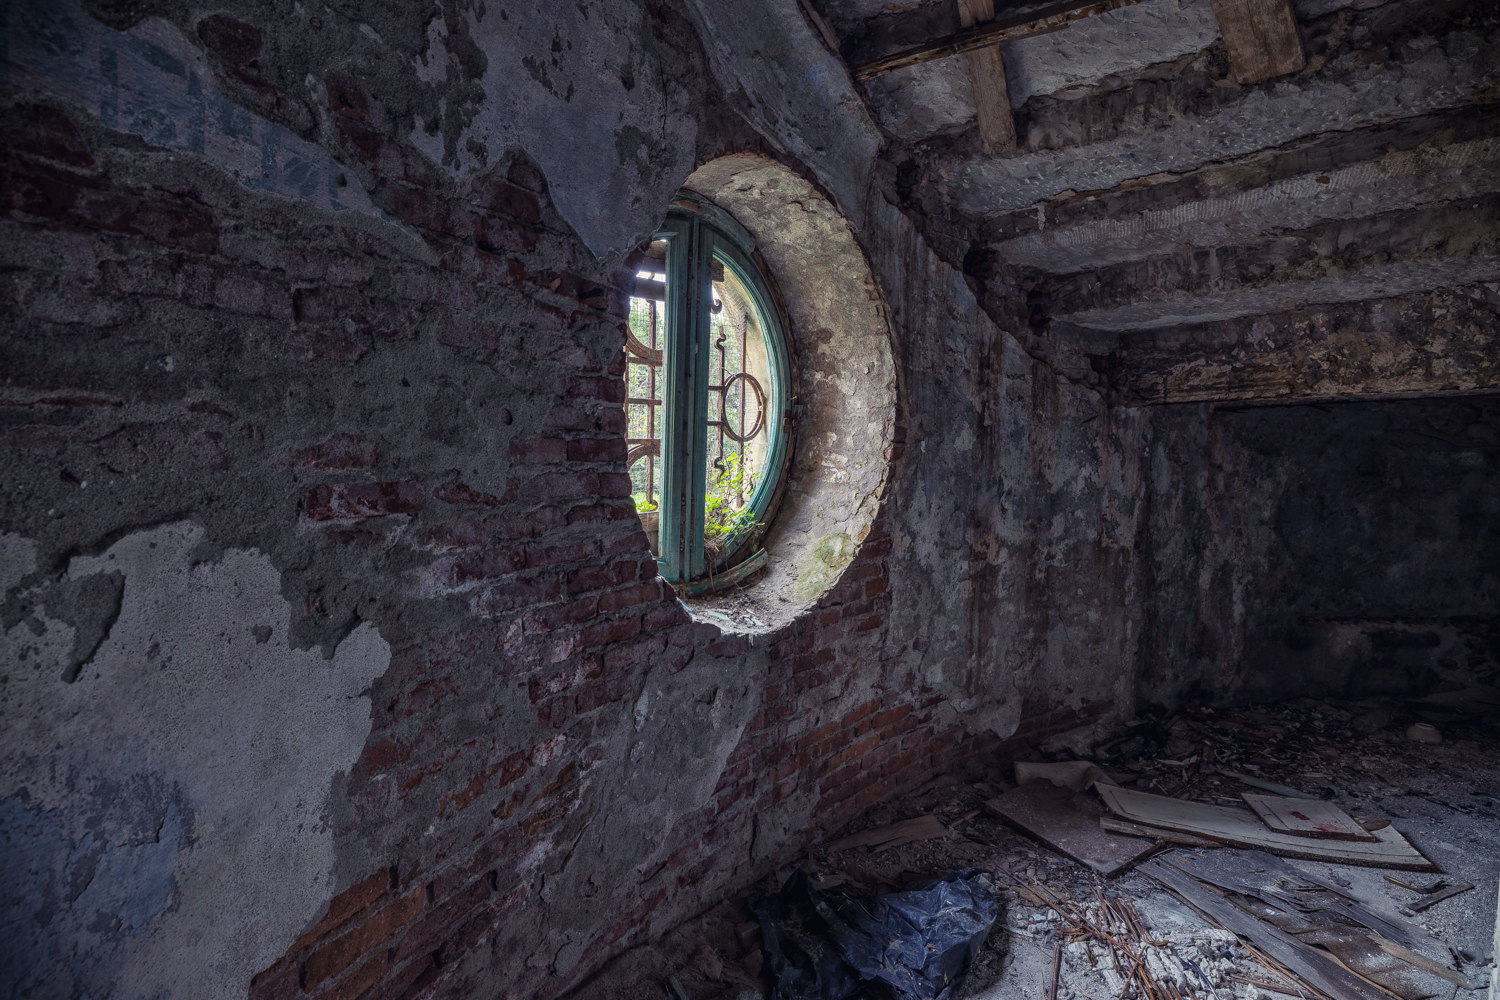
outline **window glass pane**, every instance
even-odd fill
[[[771,430],[769,418],[771,379],[764,321],[757,298],[721,259],[714,261],[710,326],[710,358],[705,513],[705,556],[710,567],[721,556],[732,535],[750,522],[749,504],[766,469]]]
[[[662,350],[665,343],[666,241],[656,241],[650,245],[647,257],[637,270],[635,293],[631,298],[626,351],[628,469],[631,477],[633,496],[638,512],[656,511],[661,501],[661,437],[664,417],[663,408]]]

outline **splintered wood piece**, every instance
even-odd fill
[[[1092,796],[1037,779],[1026,783],[984,804],[988,811],[1042,841],[1055,850],[1108,877],[1120,872],[1157,849],[1157,842],[1108,833],[1100,826],[1101,808]]]
[[[1211,0],[1211,5],[1227,48],[1232,72],[1239,84],[1248,84],[1295,72],[1304,68],[1305,58],[1290,0]]]
[[[1016,147],[1016,133],[1008,92],[1008,86],[1000,46],[995,45],[969,52],[968,58],[982,152],[988,155],[1014,151]],[[957,0],[961,26],[966,28],[994,19],[994,0]]]
[[[1218,892],[1177,868],[1156,859],[1143,863],[1138,869],[1165,885],[1216,926],[1231,931],[1259,952],[1263,952],[1315,991],[1332,1000],[1379,1000],[1386,995],[1346,969],[1331,956],[1257,919],[1229,902]]]
[[[1107,831],[1154,839],[1196,847],[1215,848],[1223,846],[1216,842],[1177,831],[1131,822],[1107,815],[1102,815],[1100,821],[1101,828]]]
[[[883,849],[921,840],[948,836],[949,830],[933,815],[929,814],[885,827],[864,831],[827,845],[827,850],[840,851],[860,846],[866,846]]]
[[[1096,784],[1095,789],[1116,817],[1148,826],[1171,829],[1209,839],[1225,845],[1265,851],[1288,857],[1417,871],[1433,870],[1436,866],[1413,847],[1392,826],[1375,832],[1376,842],[1314,840],[1269,830],[1253,812],[1179,799],[1174,799],[1110,785]]]
[[[1411,948],[1432,947],[1432,941],[1419,934],[1412,925],[1392,914],[1388,917],[1372,910],[1349,894],[1347,890],[1289,864],[1276,857],[1257,851],[1223,851],[1199,856],[1176,851],[1163,857],[1164,861],[1199,880],[1240,895],[1256,897],[1280,907],[1302,895],[1301,889],[1313,890],[1312,896],[1322,897],[1312,904],[1315,909],[1339,915],[1341,926],[1361,926],[1386,938]]]
[[[1465,882],[1457,882],[1445,888],[1435,891],[1408,905],[1410,909],[1416,912],[1424,911],[1437,903],[1475,888],[1472,884]]]
[[[1242,797],[1270,829],[1291,835],[1323,839],[1375,842],[1380,838],[1364,829],[1334,804],[1318,800],[1293,799],[1254,793],[1242,793]]]

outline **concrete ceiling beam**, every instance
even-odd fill
[[[1396,150],[1363,162],[1331,166],[1327,149],[1309,148],[1294,159],[1304,167],[1301,173],[1269,179],[1267,165],[1215,165],[1197,173],[1210,176],[1165,179],[1159,184],[1057,200],[1004,220],[999,231],[1029,230],[989,244],[998,263],[1063,274],[1248,242],[1265,233],[1304,230],[1325,223],[1478,198],[1500,190],[1500,108],[1485,114],[1464,116],[1478,126],[1491,125],[1490,137]],[[1238,187],[1246,181],[1260,186]]]
[[[1118,337],[1113,348],[1088,358],[1096,382],[1116,405],[1233,401],[1311,401],[1321,399],[1365,399],[1500,393],[1500,285],[1492,282],[1420,292],[1378,300],[1311,306],[1272,315],[1161,329]]]
[[[1491,104],[1500,81],[1500,50],[1488,36],[1500,29],[1500,12],[1490,12],[1486,25],[1459,18],[1442,33],[1416,44],[1352,49],[1330,61],[1315,75],[1225,91],[1223,95],[1208,95],[1188,78],[1150,83],[1142,92],[1121,91],[1059,104],[1048,149],[1036,150],[1038,120],[1033,116],[1021,154],[1007,158],[960,156],[935,164],[928,174],[939,196],[963,216],[984,218],[1029,208],[1069,191],[1106,190],[1167,171],[1181,173],[1331,132],[1350,132],[1376,124],[1404,121],[1463,106]]]
[[[1227,319],[1309,303],[1351,301],[1491,279],[1500,263],[1500,193],[1420,208],[1325,223],[1303,230],[1275,232],[1252,242],[1191,251],[1085,271],[1047,283],[1055,311],[1066,309],[1065,322],[1095,329],[1125,331],[1183,322]]]

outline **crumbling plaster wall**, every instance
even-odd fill
[[[1142,698],[1166,704],[1186,693],[1213,701],[1272,700],[1288,696],[1389,697],[1491,682],[1500,664],[1500,539],[1495,528],[1500,510],[1500,407],[1491,396],[1441,400],[1357,401],[1295,406],[1174,406],[1153,408],[1145,520],[1149,561],[1142,569],[1145,619],[1140,647]]]
[[[5,956],[21,996],[557,995],[608,959],[746,883],[873,802],[1004,743],[1046,739],[1128,705],[1133,624],[1130,562],[1141,428],[1023,354],[867,179],[878,139],[841,89],[755,83],[770,64],[797,82],[839,75],[790,0],[761,19],[735,20],[739,57],[708,66],[689,10],[616,4],[386,11],[365,24],[330,9],[188,10],[13,3],[5,88],[5,450],[13,475],[2,506],[7,560],[4,726],[5,918],[28,948]],[[652,230],[693,163],[740,149],[777,154],[832,196],[855,225],[895,328],[900,419],[890,432],[891,490],[854,560],[812,611],[769,636],[731,636],[691,620],[656,573],[627,497],[619,359],[628,260],[613,252]],[[759,104],[769,92],[801,115]]]

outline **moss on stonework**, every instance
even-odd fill
[[[807,599],[816,598],[831,586],[840,571],[852,561],[854,545],[848,533],[839,533],[821,539],[811,554],[810,559],[801,566],[794,589],[795,595]]]

